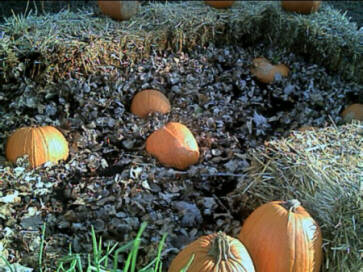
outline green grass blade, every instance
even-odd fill
[[[70,266],[66,271],[67,272],[71,272],[75,271],[75,268],[77,264],[77,260],[78,259],[74,258],[71,263]]]
[[[72,272],[76,271],[83,272],[82,263],[81,259],[79,254],[71,255],[70,254],[62,258],[61,259],[57,269],[57,271],[61,271]],[[66,265],[70,267],[67,269],[64,268],[64,265]]]
[[[163,235],[158,247],[158,251],[156,259],[156,263],[155,266],[154,271],[158,271],[159,269],[158,270],[159,265],[161,262],[161,256],[162,250],[164,246],[167,235],[167,233],[163,234]]]
[[[7,260],[5,257],[1,256],[0,257],[3,261],[4,261],[6,266],[10,269],[10,272],[14,272],[14,271],[11,265]]]
[[[63,263],[62,262],[60,263],[59,264],[57,268],[56,272],[64,272]]]
[[[106,251],[106,255],[102,258],[101,259],[101,264],[105,258],[105,262],[104,266],[107,267],[108,263],[108,257],[110,253],[110,243],[108,243],[107,246]]]
[[[158,258],[154,258],[151,262],[137,272],[143,272],[154,271],[152,272],[157,271],[151,268],[155,263],[156,263],[157,259]]]
[[[161,254],[167,235],[167,233],[165,233],[162,238],[158,246],[158,251],[157,255],[151,262],[141,269],[140,268],[139,272],[146,272],[150,271],[154,272],[161,271]],[[153,266],[155,267],[153,269],[149,269]]]
[[[88,261],[87,272],[91,271],[91,256],[92,255],[88,254],[87,259]]]
[[[187,264],[180,272],[186,272],[192,263],[194,259],[195,255],[193,254],[191,258],[189,260]]]
[[[81,259],[79,254],[78,253],[76,257],[77,259],[78,268],[79,272],[83,272],[82,263]]]
[[[70,242],[69,245],[69,255],[72,255],[72,246]]]
[[[133,253],[133,249],[134,247],[133,247],[130,252],[128,255],[127,259],[125,263],[125,265],[123,271],[124,272],[128,272],[130,266],[131,260]],[[136,239],[133,242],[133,246],[134,246],[134,243]]]
[[[99,272],[100,272],[99,261],[99,253],[98,249],[97,240],[93,226],[91,228],[92,243],[93,251],[93,258],[94,264],[96,267],[96,271]]]
[[[142,223],[138,233],[134,242],[134,246],[132,252],[133,252],[132,257],[131,268],[131,272],[134,272],[136,268],[136,263],[138,251],[141,240],[141,236],[145,229],[146,229],[147,225],[147,223],[145,222],[143,223]]]
[[[41,241],[39,254],[38,258],[39,270],[41,272],[43,271],[42,266],[42,259],[44,247],[45,239],[45,232],[46,224],[44,223],[42,227]]]
[[[100,236],[98,246],[98,250],[99,258],[102,254],[102,236]]]
[[[133,246],[131,251],[129,254],[124,267],[123,272],[128,272],[129,270],[130,264],[131,266],[131,272],[134,272],[135,270],[137,254],[138,249],[140,242],[140,238],[147,225],[147,223],[145,222],[143,223],[142,223],[140,228],[134,241],[133,242]]]
[[[126,245],[125,245],[119,248],[115,251],[113,262],[113,271],[116,271],[117,270],[118,262],[118,257],[119,253],[128,249],[132,247],[133,243],[133,241],[128,242]]]
[[[108,263],[108,259],[109,257],[115,250],[118,245],[118,243],[114,244],[116,245],[113,245],[111,249],[109,249],[110,244],[109,243],[106,251],[106,255],[104,256],[100,259],[100,263],[105,262],[105,266],[107,267]]]

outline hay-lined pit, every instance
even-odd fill
[[[249,171],[257,163],[250,158],[251,149],[260,146],[273,137],[284,137],[303,126],[323,127],[334,122],[338,125],[342,124],[341,113],[346,104],[361,103],[361,86],[355,81],[344,80],[326,68],[315,64],[293,50],[301,41],[281,40],[278,46],[265,40],[262,25],[280,15],[280,23],[291,21],[289,25],[271,24],[272,38],[283,37],[276,29],[302,27],[300,23],[309,21],[300,16],[281,15],[276,3],[252,3],[238,0],[229,11],[217,11],[201,3],[191,1],[187,3],[169,4],[156,3],[141,7],[140,14],[128,22],[119,23],[105,18],[100,19],[90,10],[76,13],[66,12],[38,18],[30,16],[17,25],[15,20],[4,25],[5,34],[0,53],[5,64],[1,69],[0,142],[13,130],[20,125],[48,123],[60,127],[70,144],[70,159],[64,164],[31,172],[21,169],[7,168],[3,157],[0,171],[2,196],[21,191],[21,202],[7,203],[7,217],[0,216],[0,226],[6,226],[15,231],[6,237],[0,236],[7,243],[6,257],[13,255],[23,264],[31,266],[37,263],[37,231],[42,223],[47,222],[47,248],[44,262],[52,263],[55,257],[67,253],[69,242],[74,252],[87,252],[90,248],[88,231],[93,224],[97,234],[110,241],[125,241],[133,238],[142,220],[150,223],[143,237],[149,243],[143,243],[138,266],[142,266],[154,258],[156,245],[164,232],[169,232],[165,250],[179,248],[207,232],[223,231],[234,236],[238,233],[241,223],[251,210],[259,194],[250,195],[248,184],[253,185],[256,181]],[[200,162],[183,172],[164,167],[145,152],[145,140],[154,131],[170,121],[179,122],[188,127],[196,138],[200,151]],[[164,115],[153,113],[143,120],[130,112],[130,104],[135,94],[142,89],[157,89],[166,94],[171,104],[171,111]],[[270,84],[259,83],[250,72],[253,58],[265,57],[274,64],[283,63],[289,67],[290,73]],[[19,46],[29,54],[28,39],[39,40],[40,60],[46,64],[33,73],[24,68],[28,64],[16,55]],[[337,20],[335,11],[325,6],[311,17],[315,20],[310,28],[318,35],[325,24]],[[333,62],[355,54],[355,39],[351,25],[344,19],[339,19],[343,24],[333,29],[347,29],[349,45]],[[328,55],[340,42],[324,48],[326,41],[305,37],[307,48],[318,45],[312,52],[318,53],[325,48]],[[353,63],[351,69],[346,71],[352,78],[356,78],[358,64]],[[318,129],[306,132],[311,137],[325,139]],[[166,266],[175,255],[174,251],[163,258]],[[242,29],[237,29],[239,20],[247,20]],[[43,32],[32,27],[43,22]],[[49,34],[58,38],[57,44],[51,42]],[[353,152],[348,144],[341,152]],[[327,32],[328,37],[335,37],[332,32]],[[322,231],[330,232],[330,225]],[[332,259],[337,264],[342,259]],[[185,36],[186,29],[192,32]],[[0,151],[5,151],[2,143]]]

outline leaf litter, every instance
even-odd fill
[[[288,136],[292,131],[304,126],[324,127],[332,123],[342,124],[340,113],[345,105],[358,98],[362,89],[360,84],[348,82],[326,72],[324,68],[308,63],[298,56],[278,48],[270,48],[261,44],[251,48],[232,46],[218,48],[211,44],[188,53],[153,53],[149,58],[119,70],[114,75],[96,74],[54,82],[35,82],[27,78],[19,78],[14,82],[2,86],[1,98],[3,102],[4,113],[0,123],[0,152],[4,154],[4,143],[9,133],[21,125],[44,124],[57,126],[65,135],[70,145],[70,156],[67,161],[58,165],[47,165],[35,170],[27,170],[27,159],[19,159],[17,167],[13,168],[1,157],[0,177],[1,183],[0,202],[5,204],[0,210],[0,242],[7,251],[6,255],[11,262],[19,262],[26,266],[34,267],[39,246],[39,225],[47,222],[45,259],[49,262],[66,253],[70,243],[74,252],[86,252],[90,250],[88,230],[93,226],[97,235],[102,235],[105,241],[127,241],[135,236],[140,224],[145,221],[150,223],[142,238],[149,243],[142,243],[139,265],[147,264],[153,256],[153,250],[165,231],[169,233],[166,243],[166,251],[171,253],[164,257],[166,267],[178,249],[199,236],[219,230],[236,235],[247,213],[228,197],[242,182],[247,182],[246,171],[251,163],[247,150],[260,146],[268,139]],[[189,128],[197,139],[201,154],[200,162],[184,172],[164,167],[146,153],[144,146],[146,137],[169,121],[181,122]],[[145,119],[140,119],[129,112],[130,101],[137,92],[147,88],[154,88],[163,92],[171,101],[172,109],[169,114],[152,114]],[[252,77],[249,70],[252,59],[259,56],[277,58],[293,69],[290,77],[280,79],[270,85],[261,84]]]

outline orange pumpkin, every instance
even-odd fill
[[[290,1],[286,0],[288,1],[281,1],[282,4],[282,8],[287,11],[300,13],[303,14],[309,14],[317,11],[319,8],[321,4],[321,1]]]
[[[356,120],[363,121],[363,104],[353,104],[349,106],[348,106],[342,113],[343,120],[346,122],[350,122],[354,119]]]
[[[127,20],[129,19],[138,12],[139,6],[139,2],[137,1],[108,1],[98,0],[98,5],[102,12],[103,13],[108,16],[116,20]]]
[[[253,63],[251,69],[252,74],[260,81],[267,84],[273,82],[278,74],[281,76],[287,77],[289,72],[289,70],[287,66],[283,64],[273,65],[266,59],[264,58],[257,58],[253,60]]]
[[[160,129],[153,132],[146,140],[146,151],[158,159],[164,165],[183,170],[187,168],[191,165],[197,163],[199,158],[199,150],[198,145],[193,135],[189,129],[181,123],[174,122],[170,122]]]
[[[164,94],[156,90],[148,89],[140,92],[135,95],[132,101],[131,106],[131,112],[139,117],[144,118],[150,113],[155,112],[159,112],[164,114],[170,112],[171,108],[170,103],[168,99]]]
[[[187,272],[255,272],[253,263],[244,245],[238,240],[229,236],[222,232],[219,232],[203,236],[186,246],[173,260],[167,272],[178,272],[185,268],[194,254],[193,260],[188,268]]]
[[[60,160],[67,160],[69,152],[68,148],[68,144],[62,133],[52,126],[44,126],[42,127],[25,127],[18,129],[9,136],[6,145],[6,158],[10,161],[14,163],[16,162],[17,158],[27,154],[29,157],[30,166],[33,168],[37,167],[46,162],[50,161],[56,163]]]
[[[247,218],[242,227],[238,238],[246,247],[254,263],[256,271],[261,272],[319,272],[322,260],[322,237],[320,229],[317,224],[309,214],[301,205],[298,200],[291,200],[289,201],[276,201],[270,202],[259,207]]]
[[[215,8],[221,9],[226,8],[228,8],[232,6],[235,1],[233,0],[228,0],[222,1],[224,0],[219,1],[207,0],[205,0],[205,3]]]

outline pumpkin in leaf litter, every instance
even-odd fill
[[[146,140],[146,151],[158,159],[163,164],[166,166],[173,167],[177,169],[183,170],[187,168],[191,165],[197,163],[199,158],[199,150],[198,145],[193,135],[189,129],[181,123],[174,122],[170,122],[160,129],[153,132]]]
[[[166,96],[161,92],[157,90],[150,89],[146,89],[137,93],[134,97],[131,103],[131,112],[139,117],[144,118],[150,113],[155,112],[159,112],[163,114],[170,112],[171,108],[170,102]]]
[[[37,167],[48,161],[56,163],[60,160],[67,160],[69,152],[68,144],[62,133],[52,126],[44,126],[42,127],[27,127],[19,128],[9,136],[6,145],[5,151],[7,159],[12,162],[15,163],[18,157],[25,155],[29,156],[30,167],[34,168]]]
[[[254,272],[254,265],[244,245],[239,240],[227,235],[223,232],[219,232],[203,236],[186,246],[173,260],[167,272],[179,272],[184,268],[185,268],[192,257],[192,260],[187,270],[189,272]]]
[[[266,58],[257,58],[253,60],[251,70],[252,74],[261,82],[266,83],[266,84],[271,83],[279,76],[287,77],[289,72],[289,70],[287,66],[283,64],[272,65]]]

